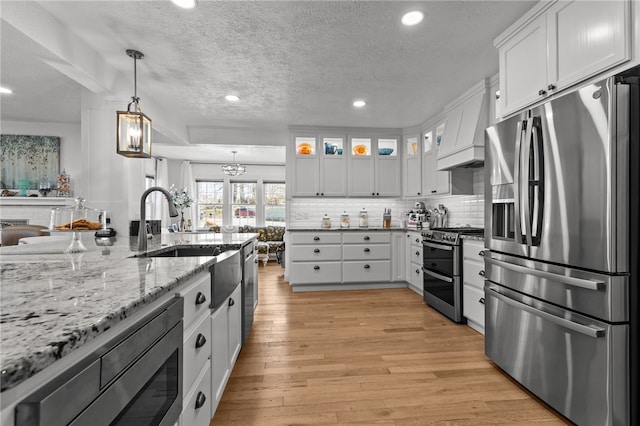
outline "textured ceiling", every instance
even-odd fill
[[[367,127],[405,127],[416,125],[439,112],[444,105],[482,79],[497,72],[497,54],[491,41],[535,3],[531,1],[336,1],[270,1],[256,2],[234,1],[199,1],[197,8],[189,11],[178,9],[168,1],[45,1],[40,4],[124,76],[132,79],[132,60],[123,53],[126,48],[134,48],[143,52],[146,58],[138,62],[138,92],[143,110],[146,100],[171,111],[187,129],[190,144],[286,144],[287,125],[309,125]],[[41,62],[50,54],[3,22],[1,70],[2,84],[28,84],[29,94],[9,100],[2,97],[2,120],[38,119],[42,121],[79,121],[79,92],[68,77],[51,75],[52,69]],[[405,27],[399,23],[402,13],[414,9],[425,11],[426,18],[419,26]],[[355,98],[365,99],[368,105],[359,111],[350,105]],[[41,72],[48,84],[44,85],[24,69]],[[223,97],[231,92],[241,97],[239,103],[228,103]],[[43,99],[42,106],[35,117],[33,106],[37,99]],[[52,96],[63,111],[48,108]],[[264,140],[238,140],[259,135],[264,134]]]

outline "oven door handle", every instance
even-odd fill
[[[606,330],[602,328],[583,325],[554,315],[535,308],[528,305],[512,299],[499,293],[496,288],[490,287],[485,287],[486,292],[491,292],[491,295],[500,301],[535,316],[540,317],[561,327],[595,338],[605,336]]]
[[[444,275],[440,274],[437,273],[425,268],[423,268],[423,273],[424,273],[433,277],[449,283],[453,283],[453,279]]]
[[[453,247],[451,246],[439,244],[434,243],[430,242],[423,241],[423,246],[431,247],[432,248],[444,250],[448,251],[452,251],[453,249]]]

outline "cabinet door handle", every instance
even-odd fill
[[[478,275],[482,276],[483,277],[485,276],[485,272],[486,271],[483,270],[479,271]]]
[[[321,196],[324,196],[324,193],[320,193]]]
[[[198,305],[202,304],[206,302],[206,298],[204,294],[202,292],[198,292],[195,299],[195,304]]]
[[[555,88],[557,87],[553,84],[549,84],[547,87],[547,88],[549,91],[557,89]]]
[[[197,349],[205,345],[206,343],[206,339],[204,335],[200,333],[199,333],[196,339],[195,346],[196,350]]]
[[[375,194],[376,193],[372,192],[372,196],[375,196]]]
[[[365,241],[369,241],[370,239],[370,237],[369,236],[365,236],[364,239]]]
[[[233,299],[234,298],[229,298],[228,306],[234,306],[235,302]]]
[[[316,195],[317,196],[319,196],[321,194],[317,192]]]
[[[204,405],[206,401],[206,397],[204,393],[200,391],[199,391],[197,396],[196,399],[195,405],[195,409],[199,409],[200,408]]]
[[[540,89],[538,92],[538,95],[543,96],[547,93],[544,89]]]
[[[364,251],[365,253],[369,253],[370,251],[370,249],[369,248],[365,248]]]
[[[320,253],[320,249],[316,248],[315,250],[314,248],[314,253]]]
[[[436,190],[432,190],[431,193],[436,193],[437,191]]]
[[[416,254],[418,256],[420,256],[421,252],[420,254],[420,251],[416,251],[415,255]]]
[[[422,194],[419,192],[416,194],[419,196]]]
[[[416,272],[418,275],[420,273],[420,269],[416,269],[415,273]]]
[[[381,194],[377,193],[375,194],[378,196]]]
[[[364,267],[364,269],[369,269],[370,267],[370,265],[369,264],[365,264]]]
[[[317,265],[316,265],[312,268],[315,270],[319,270],[321,268]]]
[[[415,242],[418,243],[420,243],[422,241],[418,238],[416,238]]]
[[[484,297],[479,299],[479,303],[484,305],[485,303],[485,299]]]
[[[485,256],[485,252],[486,251],[482,250],[478,253],[478,256],[484,257]]]
[[[320,239],[320,237],[319,236],[315,236],[314,239],[314,241],[319,241]]]

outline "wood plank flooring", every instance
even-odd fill
[[[560,425],[571,424],[534,397],[494,366],[484,354],[483,336],[464,325],[456,325],[423,304],[420,296],[408,289],[361,290],[353,291],[293,293],[283,278],[283,268],[271,261],[267,267],[259,266],[259,303],[252,331],[239,357],[219,406],[210,426],[229,425],[296,425],[301,424],[468,425],[490,424],[519,425]]]

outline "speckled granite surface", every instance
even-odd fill
[[[215,256],[172,258],[130,258],[138,252],[135,238],[117,242],[111,247],[98,247],[87,234],[83,239],[89,251],[78,254],[63,254],[68,242],[57,242],[0,247],[0,352],[1,392],[12,388],[145,306],[165,294],[176,292],[185,281],[216,262]],[[245,243],[255,238],[258,234],[167,234],[149,241],[149,250],[173,246],[221,246],[238,249]]]
[[[484,236],[482,235],[461,235],[460,238],[462,239],[480,241],[484,241]]]
[[[407,228],[399,227],[388,228],[376,227],[360,228],[356,226],[355,227],[345,228],[334,227],[332,228],[287,228],[287,231],[298,232],[350,232],[354,231],[367,232],[383,232],[400,231],[402,232],[407,230]]]

